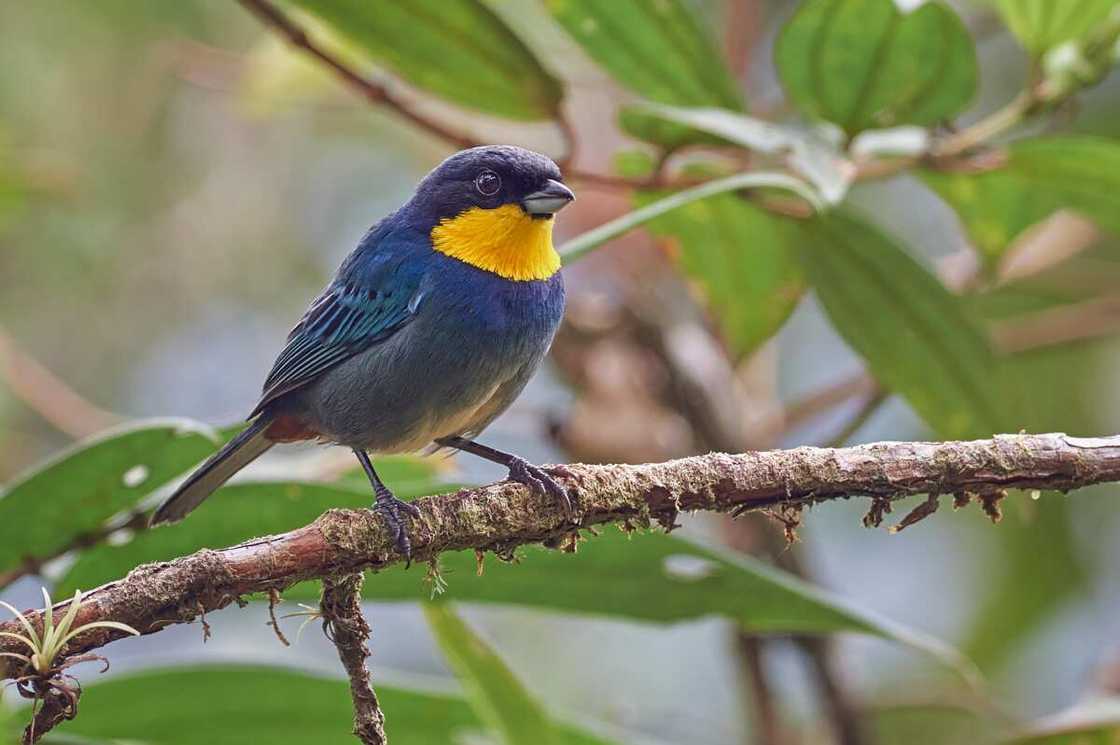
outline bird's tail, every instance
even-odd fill
[[[151,526],[179,521],[196,508],[217,489],[235,474],[276,444],[265,436],[265,430],[271,422],[268,416],[259,417],[215,454],[208,459],[161,504],[151,519]]]

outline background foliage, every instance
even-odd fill
[[[290,0],[280,6],[320,47],[383,87],[392,105],[372,106],[232,2],[155,3],[50,1],[0,5],[0,479],[0,597],[30,608],[42,583],[58,596],[110,580],[141,563],[303,525],[330,505],[363,505],[370,499],[345,454],[300,449],[263,462],[178,529],[145,533],[142,518],[159,493],[230,434],[197,422],[230,423],[243,414],[286,329],[367,225],[403,200],[419,176],[463,141],[514,141],[561,157],[580,199],[558,224],[568,243],[569,316],[547,369],[488,438],[538,460],[657,460],[709,449],[978,436],[1017,429],[1116,432],[1120,265],[1120,5],[1113,0],[894,1],[890,0],[409,0]],[[780,521],[687,520],[681,533],[589,536],[576,555],[530,549],[515,563],[451,554],[424,583],[422,568],[390,570],[366,582],[376,675],[393,742],[1108,743],[1120,736],[1114,488],[1101,488],[1070,498],[1048,494],[1008,499],[1001,527],[992,530],[971,510],[926,521],[898,537],[858,527],[862,505],[829,505],[810,514],[797,544],[785,548]],[[332,651],[312,624],[291,649],[277,643],[260,604],[212,617],[214,637],[204,648],[194,627],[113,645],[114,672],[87,676],[81,716],[57,735],[89,742],[348,742],[349,703]],[[501,475],[476,463],[401,458],[382,461],[383,475],[405,497]],[[611,241],[587,230],[640,207],[648,229]],[[10,696],[0,703],[0,738],[26,718]],[[317,596],[317,587],[299,586],[281,609]],[[698,184],[707,197],[678,206]]]

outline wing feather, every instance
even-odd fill
[[[420,295],[418,271],[409,271],[407,262],[399,262],[377,264],[358,281],[344,282],[337,279],[316,299],[290,333],[285,347],[278,357],[264,384],[261,399],[250,415],[254,417],[277,398],[309,383],[331,368],[394,334],[415,316]]]

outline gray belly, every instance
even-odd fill
[[[297,413],[328,441],[378,452],[404,452],[422,449],[438,437],[477,434],[515,399],[543,358],[552,335],[534,341],[499,338],[482,331],[454,330],[419,318],[392,337],[339,364],[293,397],[292,404]]]

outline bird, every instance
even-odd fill
[[[248,426],[202,464],[157,508],[150,521],[153,526],[180,521],[230,478],[278,443],[309,441],[351,448],[375,493],[372,508],[384,518],[397,550],[410,561],[411,542],[405,522],[421,515],[415,506],[397,498],[380,478],[368,454],[450,449],[470,453],[508,468],[508,478],[553,499],[570,518],[573,513],[572,495],[554,478],[564,474],[562,467],[544,468],[475,440],[485,427],[513,403],[545,357],[561,321],[566,300],[560,259],[552,240],[555,215],[576,198],[549,157],[510,144],[469,148],[451,155],[422,179],[409,201],[370,227],[291,331],[263,385],[260,398],[248,417]]]

